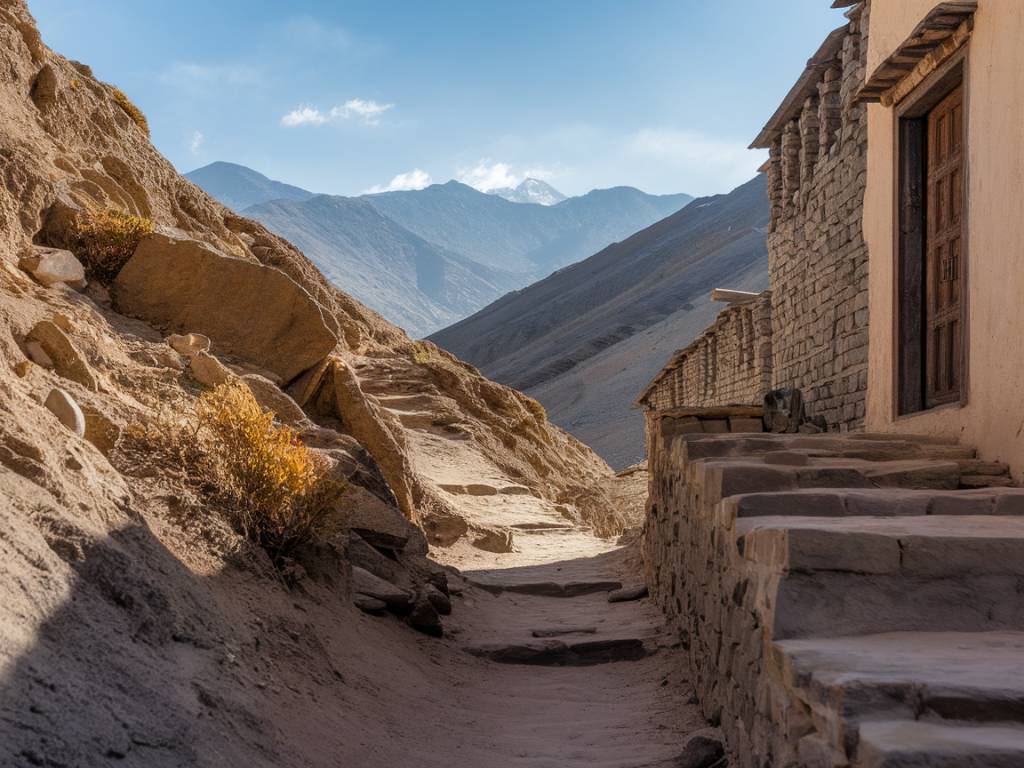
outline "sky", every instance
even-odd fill
[[[697,196],[725,192],[752,178],[765,156],[747,149],[828,32],[844,21],[827,0],[226,0],[28,0],[47,44],[63,55],[90,64],[98,78],[119,85],[148,116],[154,143],[182,173],[220,159],[243,164],[272,177],[316,192],[351,195],[390,189],[412,189],[455,178],[485,191],[535,176],[570,195],[625,184],[658,194],[686,192]]]

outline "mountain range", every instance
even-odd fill
[[[693,198],[687,194],[652,196],[628,186],[596,191],[550,204],[511,201],[500,194],[487,194],[454,180],[420,190],[387,192],[350,197],[317,194],[270,179],[244,166],[219,161],[185,175],[211,196],[257,220],[302,248],[334,283],[418,338],[462,319],[510,291],[525,287],[555,270],[582,259],[686,206]],[[533,194],[550,201],[561,194],[545,183],[530,178],[511,191],[523,201]]]
[[[542,180],[528,178],[515,187],[508,187],[491,190],[487,193],[499,196],[512,202],[521,203],[534,203],[547,206],[554,205],[567,199],[567,197],[553,187]]]
[[[560,270],[525,289],[507,295],[468,318],[431,336],[430,340],[476,366],[489,377],[534,395],[546,408],[551,419],[583,440],[614,466],[623,467],[643,457],[643,419],[629,404],[675,350],[686,345],[711,323],[722,306],[712,303],[708,294],[715,287],[762,291],[768,284],[766,235],[769,213],[764,175],[758,177],[728,194],[698,199],[679,211],[580,262]]]

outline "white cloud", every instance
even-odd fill
[[[283,116],[281,120],[282,126],[293,127],[304,125],[322,125],[327,123],[352,119],[356,119],[367,125],[379,125],[381,115],[394,108],[394,104],[383,104],[370,100],[357,99],[349,100],[324,112],[314,107],[303,105]]]
[[[502,162],[495,162],[489,159],[482,159],[476,165],[471,167],[459,168],[456,173],[457,180],[485,193],[492,190],[518,186],[525,178],[550,179],[554,174],[550,171],[541,167],[531,167],[517,173],[510,164]]]
[[[317,109],[307,106],[300,106],[299,108],[292,111],[281,118],[281,125],[289,127],[293,127],[310,124],[313,125],[320,125],[327,122],[329,118]]]
[[[419,190],[428,186],[433,182],[430,176],[427,172],[417,168],[405,173],[398,174],[386,185],[375,185],[364,192],[364,194],[371,194],[394,191],[402,191]]]
[[[190,150],[193,155],[198,155],[205,141],[205,136],[200,130],[196,130],[191,137],[190,146]]]

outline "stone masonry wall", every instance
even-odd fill
[[[843,431],[860,426],[865,415],[868,345],[867,251],[862,232],[863,201],[866,183],[867,110],[856,102],[856,95],[865,78],[867,13],[853,13],[839,55],[822,66],[816,92],[807,97],[797,115],[793,115],[770,147],[769,176],[771,219],[768,243],[773,305],[773,386],[801,388],[808,414],[824,416],[830,428]]]
[[[801,734],[807,731],[806,719],[793,710],[784,691],[776,689],[766,668],[765,657],[770,641],[764,617],[758,606],[760,580],[736,553],[734,526],[723,519],[721,477],[706,469],[705,462],[690,460],[692,441],[714,436],[679,433],[671,418],[652,414],[649,420],[649,497],[643,537],[644,574],[652,597],[679,638],[705,717],[722,728],[734,764],[741,768],[796,765],[793,734],[780,726],[783,722]]]
[[[766,292],[753,301],[731,305],[720,313],[714,324],[686,348],[677,353],[642,399],[648,409],[659,411],[682,407],[706,407],[736,404],[760,404],[772,381],[771,294]]]

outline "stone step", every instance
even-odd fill
[[[1024,630],[1024,517],[930,515],[921,517],[756,517],[736,520],[737,549],[756,575],[764,621],[771,626],[777,640],[801,637],[831,637],[894,631],[971,631]]]
[[[679,436],[685,452],[684,460],[758,456],[776,452],[800,452],[812,457],[825,457],[859,459],[873,461],[909,460],[913,459],[968,460],[976,457],[975,450],[947,439],[907,435],[886,435],[870,433],[860,433],[845,435],[762,434],[758,435],[736,435],[692,434]]]
[[[509,644],[500,643],[466,647],[466,651],[475,656],[499,663],[544,666],[588,666],[625,661],[635,661],[646,657],[649,653],[643,641],[637,638],[616,638],[608,639],[567,642],[551,639],[532,642]]]
[[[990,489],[963,491],[945,491],[902,489],[809,489],[772,493],[754,493],[727,498],[722,503],[724,510],[736,518],[775,516],[834,517],[878,516],[883,517],[938,515],[990,515],[1001,516],[1024,515],[1024,489]]]
[[[499,594],[506,592],[546,597],[569,598],[617,590],[622,588],[622,582],[614,580],[577,581],[558,582],[550,581],[535,581],[511,582],[499,579],[488,579],[482,576],[476,576],[467,578],[472,584],[493,594]]]
[[[859,748],[854,768],[1021,768],[1024,764],[1024,727],[1013,725],[977,725],[969,723],[936,723],[924,721],[884,721],[865,724],[861,729]]]
[[[917,632],[830,638],[812,638],[774,642],[770,658],[777,677],[810,708],[819,736],[838,751],[855,744],[859,725],[878,720],[942,719],[992,723],[1024,723],[1024,680],[1019,671],[1024,668],[1024,632],[944,633],[923,633]]]
[[[762,461],[713,459],[696,465],[695,470],[702,473],[704,487],[720,499],[742,494],[790,491],[814,488],[846,488],[850,489],[895,488],[941,490],[956,490],[960,483],[960,471],[956,460],[922,460],[874,462],[852,459],[814,459],[810,464],[802,466],[768,465]]]
[[[396,417],[403,426],[412,429],[428,429],[434,426],[441,426],[456,419],[456,416],[436,411],[415,411],[397,410],[390,408],[386,408],[386,410]]]
[[[374,395],[375,400],[382,406],[394,410],[431,410],[436,406],[439,398],[425,393],[414,393],[410,394],[380,394]]]

